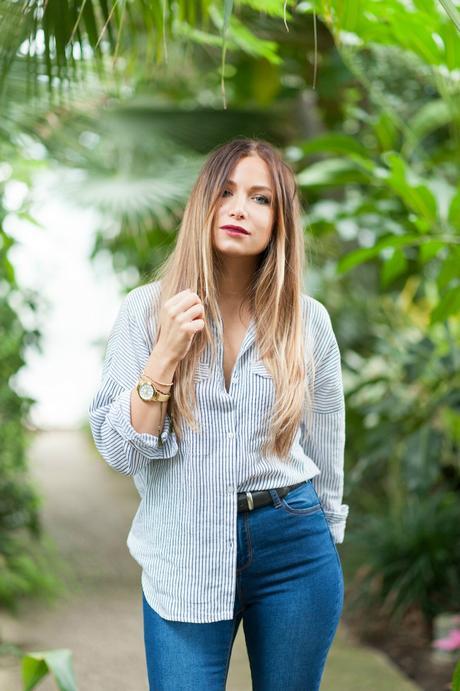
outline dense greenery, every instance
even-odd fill
[[[25,364],[24,357],[26,347],[40,347],[39,330],[25,328],[18,317],[16,310],[20,304],[23,311],[27,309],[33,314],[37,306],[37,295],[19,287],[16,282],[13,269],[5,252],[1,254],[0,309],[0,381],[5,383],[0,390],[0,418],[1,438],[0,461],[0,603],[14,610],[18,598],[30,593],[48,595],[56,590],[58,583],[48,562],[54,551],[43,534],[40,519],[40,499],[28,473],[27,455],[30,439],[24,425],[34,399],[17,393],[14,386],[10,386],[16,372]],[[0,235],[4,248],[9,249],[15,242],[1,230]]]
[[[460,480],[460,323],[460,190],[458,176],[460,113],[458,14],[451,3],[414,0],[412,10],[403,0],[287,3],[284,23],[284,2],[225,2],[223,11],[208,2],[190,3],[165,4],[165,17],[141,2],[114,4],[109,17],[108,4],[89,0],[83,4],[62,2],[67,14],[49,2],[45,16],[21,17],[3,50],[4,89],[16,127],[41,146],[66,198],[99,209],[101,220],[92,254],[110,252],[115,270],[133,269],[129,287],[146,279],[151,269],[171,248],[187,194],[203,156],[212,146],[235,134],[263,136],[280,146],[296,171],[306,213],[305,226],[312,250],[312,270],[306,278],[308,288],[330,309],[342,352],[347,405],[346,500],[351,507],[343,558],[361,605],[401,615],[408,606],[420,607],[429,627],[438,611],[459,610],[460,537],[458,533]],[[33,51],[30,39],[41,26],[43,50]],[[24,100],[27,82],[36,99]],[[225,110],[221,88],[225,76]]]

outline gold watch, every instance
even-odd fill
[[[154,401],[165,402],[171,397],[171,393],[166,394],[159,391],[155,386],[152,380],[144,375],[140,375],[137,384],[137,390],[138,394],[143,401],[150,402]]]

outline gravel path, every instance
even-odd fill
[[[132,481],[110,469],[100,457],[87,436],[81,432],[71,430],[37,433],[30,448],[30,467],[43,498],[42,515],[46,531],[55,542],[69,569],[66,580],[69,591],[52,605],[42,603],[22,604],[17,617],[1,612],[0,635],[3,640],[19,645],[24,650],[71,648],[79,691],[148,691],[142,633],[142,605],[140,583],[140,569],[127,550],[126,539],[131,522],[138,505],[138,495]],[[414,691],[417,687],[406,681],[388,659],[373,649],[355,645],[345,627],[341,623],[329,655],[321,691],[370,691]],[[242,624],[233,649],[226,691],[252,691]],[[17,658],[0,657],[0,691],[21,691],[20,674]],[[39,685],[40,691],[57,691],[54,682],[48,679]]]

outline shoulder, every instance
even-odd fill
[[[303,314],[310,329],[319,333],[331,331],[332,324],[329,312],[325,305],[315,298],[305,293],[302,293],[302,300]]]
[[[154,301],[160,297],[160,281],[155,281],[142,285],[138,286],[132,289],[126,294],[125,299],[126,305],[131,317],[134,318],[138,315],[144,314],[146,310],[148,310]]]
[[[331,319],[329,312],[324,304],[306,293],[302,293],[302,305],[304,324],[306,331],[306,335],[313,349],[315,359],[321,359],[322,355],[325,354],[335,340],[335,336]]]

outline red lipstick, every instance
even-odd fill
[[[242,227],[237,225],[230,224],[228,225],[221,226],[221,230],[222,229],[229,231],[233,235],[237,234],[250,235],[250,234],[246,229]]]

